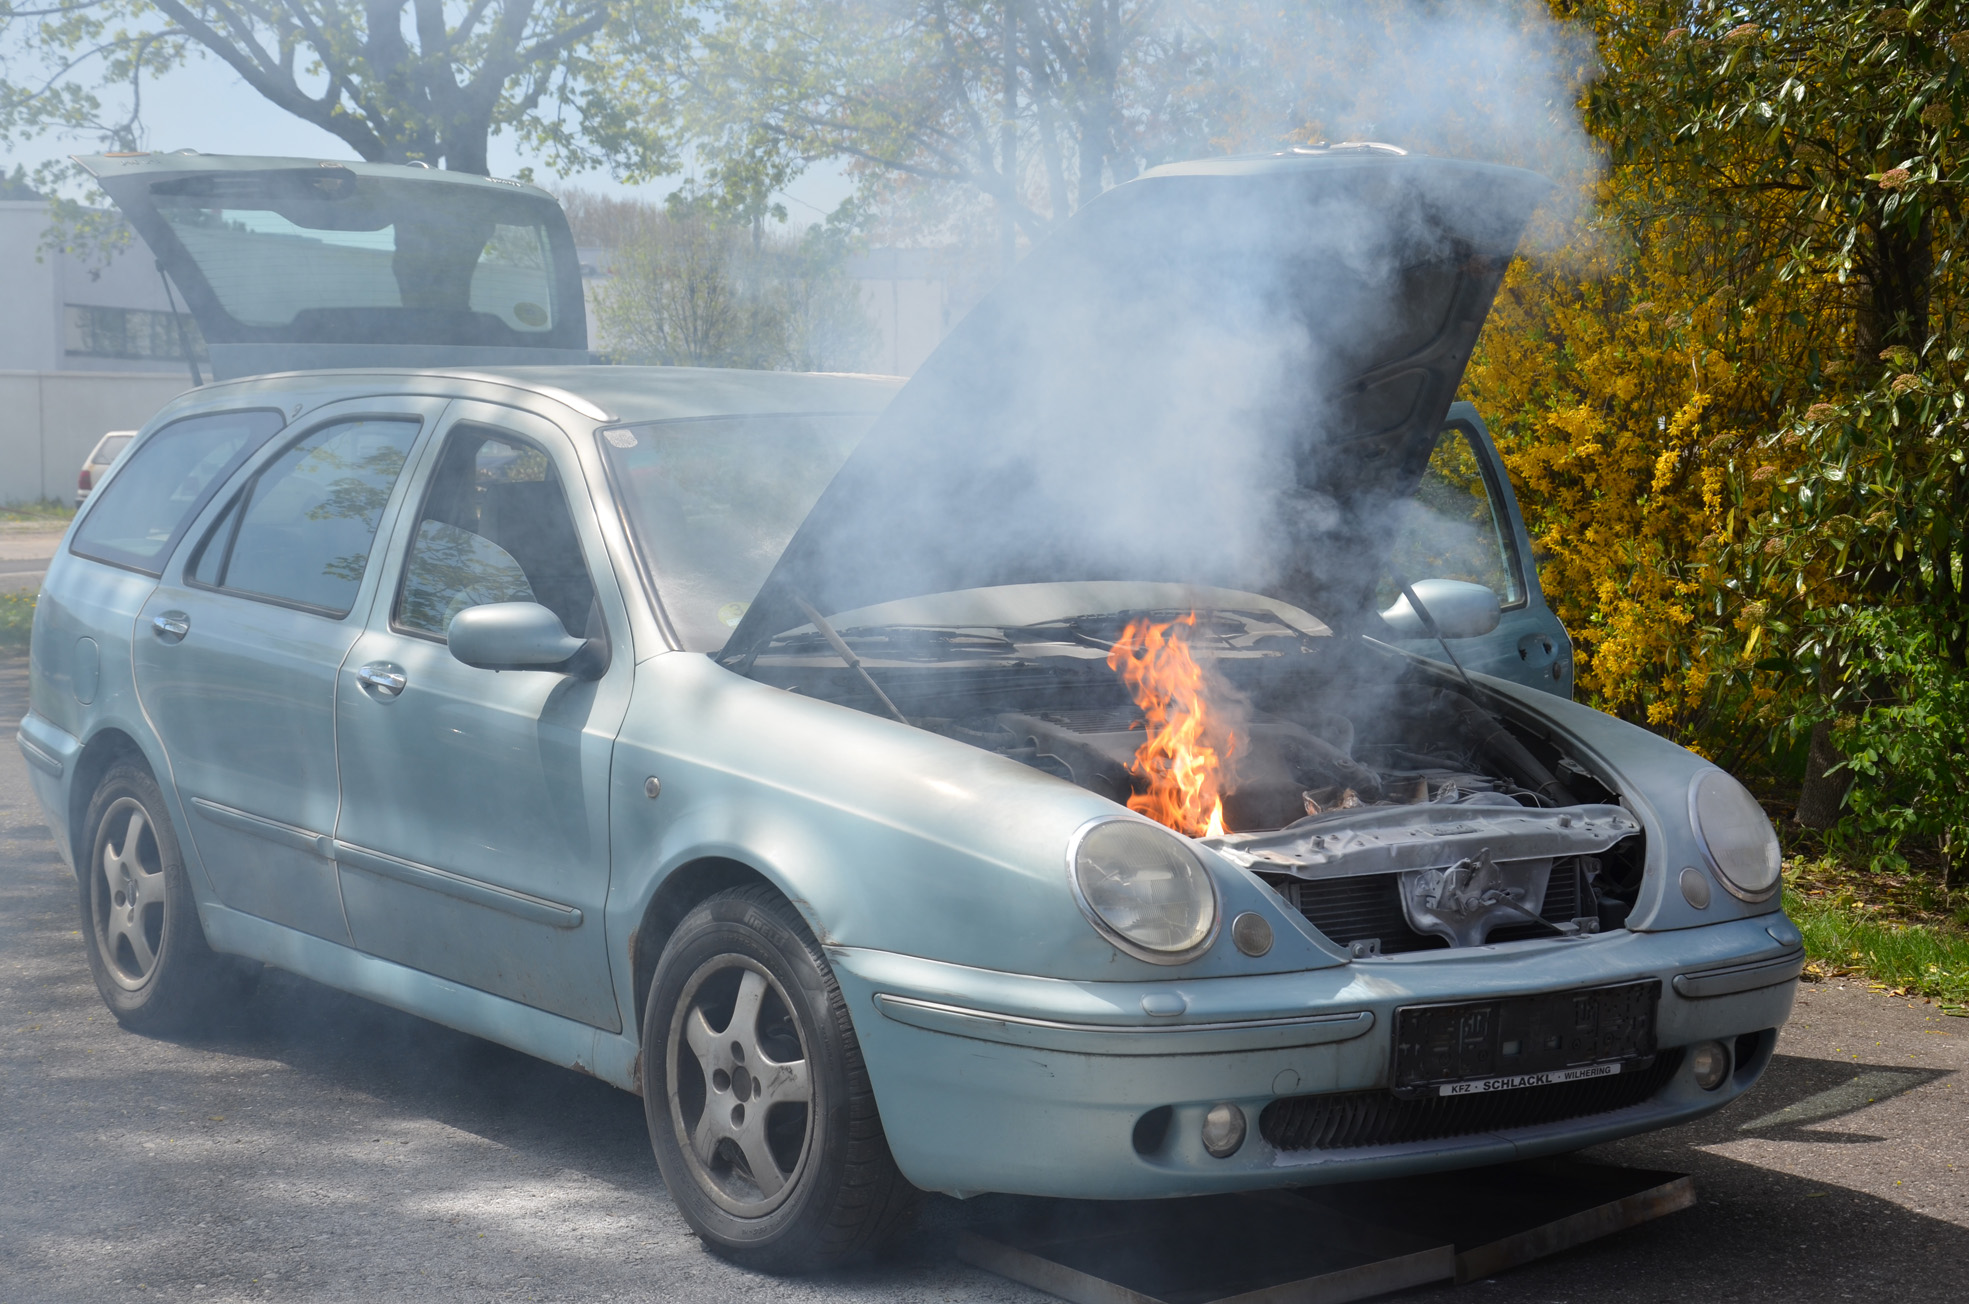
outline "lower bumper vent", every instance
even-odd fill
[[[1259,1124],[1260,1136],[1280,1151],[1332,1150],[1411,1143],[1484,1132],[1505,1131],[1610,1112],[1646,1102],[1659,1092],[1679,1069],[1683,1052],[1679,1048],[1662,1052],[1647,1069],[1581,1081],[1463,1096],[1402,1098],[1383,1090],[1291,1097],[1275,1100],[1262,1111]]]

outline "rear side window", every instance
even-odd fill
[[[420,427],[416,420],[368,419],[331,424],[308,433],[266,464],[234,501],[203,544],[190,572],[191,582],[303,608],[339,618],[348,614],[360,586],[382,513]]]
[[[72,553],[157,576],[183,530],[233,470],[285,424],[280,412],[272,410],[250,410],[189,417],[159,429],[131,453],[129,460],[111,482],[92,495],[86,513],[70,545]]]

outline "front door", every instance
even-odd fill
[[[326,840],[334,827],[337,791],[333,728],[335,674],[359,630],[375,586],[372,550],[394,514],[401,473],[422,426],[443,410],[439,399],[388,399],[325,408],[243,476],[182,560],[174,559],[140,613],[132,650],[138,694],[162,742],[190,826],[187,831],[219,899],[230,907],[337,941],[349,941]]]
[[[565,434],[541,418],[495,405],[460,403],[423,467],[414,510],[406,511],[391,547],[385,593],[342,668],[336,726],[343,800],[335,846],[351,931],[359,949],[615,1032],[620,1028],[603,929],[609,865],[607,784],[612,747],[628,701],[631,673],[625,611],[593,522],[581,469]],[[612,657],[598,679],[538,670],[494,671],[467,666],[451,657],[445,639],[451,617],[468,605],[529,600],[551,608],[574,637],[613,639]]]
[[[1546,605],[1530,555],[1529,539],[1507,477],[1479,416],[1468,403],[1454,404],[1413,499],[1402,506],[1392,560],[1409,583],[1433,577],[1480,583],[1497,593],[1502,614],[1498,626],[1487,635],[1450,641],[1459,662],[1468,670],[1492,675],[1565,696],[1572,694],[1571,645],[1563,625]],[[1401,641],[1403,649],[1441,661],[1443,649],[1431,639]],[[1390,585],[1383,594],[1387,606],[1400,594]]]

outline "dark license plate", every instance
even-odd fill
[[[1603,987],[1464,1003],[1403,1007],[1397,1011],[1394,1084],[1400,1094],[1454,1095],[1535,1086],[1600,1076],[1642,1066],[1656,1054],[1656,1017],[1661,988],[1659,979]]]

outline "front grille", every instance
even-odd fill
[[[1680,1048],[1663,1052],[1645,1069],[1568,1083],[1447,1097],[1437,1095],[1403,1098],[1383,1090],[1291,1097],[1275,1100],[1262,1111],[1259,1124],[1260,1136],[1280,1151],[1333,1150],[1420,1142],[1484,1132],[1499,1132],[1615,1111],[1648,1101],[1669,1082],[1682,1061]]]
[[[1379,939],[1384,955],[1448,946],[1446,938],[1417,932],[1409,926],[1402,908],[1397,874],[1375,874],[1352,877],[1282,883],[1281,888],[1319,932],[1343,947],[1365,939]],[[1565,857],[1554,862],[1540,916],[1555,923],[1566,923],[1586,912],[1580,906],[1585,893],[1579,857]],[[1494,928],[1485,940],[1492,944],[1554,935],[1552,930],[1527,922]]]
[[[1297,895],[1297,907],[1321,933],[1343,947],[1360,940],[1379,939],[1381,952],[1389,954],[1448,946],[1446,938],[1418,933],[1408,925],[1400,900],[1397,874],[1374,874],[1288,884]]]

